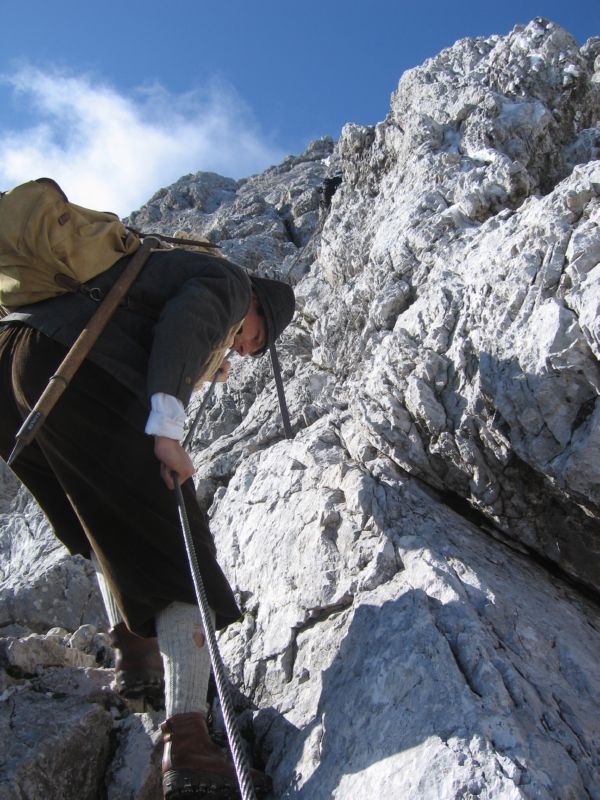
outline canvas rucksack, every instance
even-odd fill
[[[41,178],[20,185],[8,192],[0,193],[0,305],[9,310],[56,296],[69,291],[76,291],[78,286],[111,267],[117,260],[136,251],[146,235],[125,227],[116,214],[92,210],[70,203],[59,185],[53,179]],[[204,241],[196,241],[151,234],[167,242],[200,248],[212,254],[221,255],[217,247]]]

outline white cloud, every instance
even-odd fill
[[[37,123],[23,130],[0,131],[0,187],[5,189],[22,182],[44,176],[56,179],[71,200],[80,205],[114,211],[123,216],[138,208],[156,191],[189,172],[212,171],[234,177],[249,175],[281,160],[283,153],[268,143],[260,133],[248,107],[231,87],[215,81],[204,90],[174,96],[159,86],[136,91],[135,96],[127,96],[86,76],[76,77],[59,72],[45,72],[32,68],[25,68],[1,79],[25,104]]]

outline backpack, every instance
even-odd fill
[[[9,310],[56,296],[69,291],[77,291],[79,286],[109,268],[121,258],[135,252],[140,246],[142,238],[147,235],[126,227],[116,214],[92,210],[70,203],[60,186],[53,179],[41,178],[20,185],[7,192],[0,193],[0,305]],[[197,247],[214,255],[221,255],[217,246],[204,241],[197,241],[151,234],[167,242]]]

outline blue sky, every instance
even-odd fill
[[[0,0],[0,189],[43,174],[57,179],[76,203],[128,213],[146,201],[153,192],[191,171],[210,170],[236,178],[254,173],[290,154],[301,152],[310,140],[326,134],[337,138],[345,122],[374,123],[386,117],[390,96],[404,70],[419,64],[463,36],[506,34],[516,25],[542,15],[564,26],[582,45],[590,35],[600,35],[600,0],[512,0],[451,3],[446,0],[363,0],[305,0],[293,4],[268,0],[179,0],[88,3],[84,0],[20,0]]]

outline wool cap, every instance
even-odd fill
[[[266,322],[267,336],[265,347],[253,355],[259,356],[265,353],[276,340],[291,321],[295,310],[295,296],[291,286],[281,281],[254,276],[250,276],[251,283]]]

